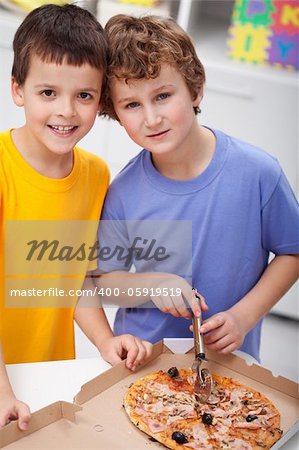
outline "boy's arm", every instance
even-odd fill
[[[0,341],[0,428],[7,424],[12,420],[18,419],[18,425],[21,430],[26,430],[28,427],[28,423],[30,419],[30,411],[28,406],[24,403],[16,399],[9,381],[4,362],[2,347]]]
[[[99,298],[93,306],[88,305],[84,306],[85,300],[81,297],[78,302],[74,315],[75,321],[89,339],[97,348],[105,360],[114,365],[126,358],[126,365],[129,369],[134,370],[146,359],[150,356],[152,350],[152,346],[148,341],[143,341],[137,337],[128,334],[119,336],[114,336],[106,317]],[[94,289],[94,285],[91,278],[87,276],[85,279],[82,290],[87,290]],[[93,297],[93,302],[96,300]]]
[[[299,255],[279,255],[275,257],[267,267],[262,276],[255,286],[238,302],[227,311],[216,314],[205,321],[200,330],[203,333],[207,333],[205,336],[205,343],[212,349],[226,354],[238,349],[243,342],[246,335],[258,322],[279,300],[290,288],[297,281],[299,274]]]
[[[107,304],[112,303],[124,307],[135,307],[143,304],[151,300],[157,308],[166,313],[169,313],[176,317],[184,317],[188,320],[191,316],[190,312],[187,308],[191,308],[196,317],[200,315],[200,306],[192,294],[192,288],[185,279],[175,274],[159,272],[134,273],[122,271],[115,271],[108,273],[103,273],[93,279],[95,284],[103,294],[102,301]],[[117,289],[118,294],[113,296],[105,296],[105,292],[111,290],[113,291]],[[202,295],[201,298],[201,307],[205,312],[208,308]]]

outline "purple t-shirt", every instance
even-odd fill
[[[192,266],[182,256],[182,243],[176,239],[178,245],[172,245],[169,267],[162,261],[131,258],[137,272],[171,272],[182,276],[204,296],[209,306],[209,312],[204,314],[204,318],[228,309],[242,298],[258,281],[267,265],[270,251],[276,255],[299,253],[299,213],[298,204],[286,178],[276,159],[259,149],[216,130],[212,130],[216,137],[216,149],[212,160],[204,172],[192,180],[180,181],[166,178],[157,171],[152,163],[150,152],[143,150],[127,164],[114,180],[109,188],[102,215],[103,220],[126,221],[111,234],[99,233],[100,244],[112,246],[121,243],[122,247],[130,248],[137,229],[132,230],[130,224],[160,221],[167,223],[181,221],[192,225],[188,236],[191,241]],[[124,308],[118,310],[114,326],[115,334],[130,333],[152,342],[171,337],[192,337],[189,327],[190,321],[183,318],[176,318],[155,308]],[[241,349],[259,360],[261,321],[246,337]],[[105,272],[130,269],[128,262],[116,258],[99,262],[99,269]],[[111,235],[116,242],[111,242]],[[170,226],[168,237],[172,231]]]

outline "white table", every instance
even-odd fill
[[[73,360],[33,363],[8,365],[7,368],[10,380],[13,387],[14,391],[18,398],[30,405],[31,411],[33,412],[56,401],[61,400],[72,402],[75,395],[79,392],[82,385],[88,381],[111,367],[110,365],[100,357]],[[174,351],[179,353],[187,351],[192,345],[192,340],[165,340],[166,344]],[[283,450],[299,450],[299,433],[296,433],[286,444],[282,446]]]

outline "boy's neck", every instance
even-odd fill
[[[64,178],[70,174],[73,168],[74,161],[73,160],[73,151],[67,153],[62,155],[58,155],[46,150],[47,149],[38,148],[36,144],[30,142],[30,138],[26,130],[26,126],[12,130],[11,136],[14,144],[20,154],[29,165],[40,174],[46,177],[56,179]]]
[[[155,154],[151,154],[153,164],[158,171],[164,176],[171,179],[180,180],[189,180],[198,176],[207,168],[213,157],[216,146],[216,139],[214,134],[206,128],[199,126],[194,137],[185,149],[176,153],[173,152],[159,155]]]

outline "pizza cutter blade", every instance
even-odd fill
[[[211,393],[213,386],[213,380],[211,375],[208,369],[201,367],[203,361],[207,361],[205,353],[204,343],[203,338],[199,331],[202,321],[201,315],[198,317],[193,316],[193,324],[194,342],[195,358],[192,366],[192,370],[195,375],[195,382],[194,386],[195,396],[197,403],[205,403],[208,399]],[[200,297],[196,289],[194,287],[192,290],[192,294],[200,301]]]

